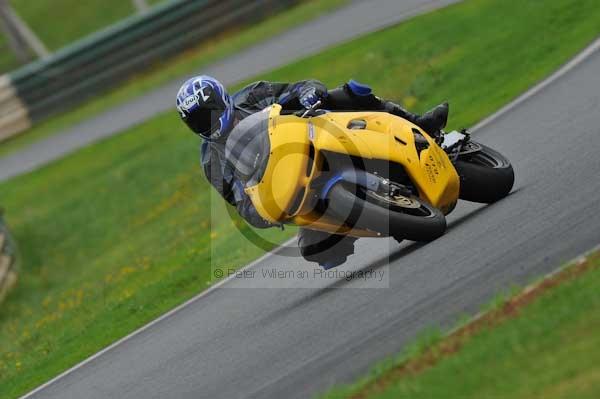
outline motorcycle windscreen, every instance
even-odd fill
[[[270,144],[268,130],[269,116],[269,112],[258,112],[244,119],[235,127],[227,138],[225,150],[225,155],[228,162],[234,169],[235,176],[247,186],[251,186],[257,184],[262,178],[266,169],[270,152]]]

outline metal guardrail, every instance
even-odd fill
[[[0,208],[0,303],[3,301],[7,294],[14,286],[16,284],[18,271],[17,264],[17,255],[16,246],[9,233],[3,219],[2,210]]]
[[[0,76],[0,141],[19,133],[36,122],[81,103],[85,100],[106,90],[167,56],[176,54],[232,28],[247,25],[267,17],[285,7],[299,2],[299,0],[175,0],[166,4],[159,6],[144,14],[133,16],[102,31],[81,40],[59,51],[50,57],[27,65],[7,75]]]

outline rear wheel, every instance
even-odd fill
[[[352,227],[374,231],[387,236],[391,236],[398,240],[407,239],[415,241],[430,241],[440,237],[446,230],[446,221],[442,212],[423,200],[413,195],[405,195],[397,193],[384,193],[338,183],[332,189],[329,195],[329,212]]]
[[[514,181],[514,171],[508,159],[498,152],[484,145],[474,142],[469,142],[464,153],[460,155],[458,159],[455,163],[455,167],[460,178],[460,192],[459,197],[464,200],[482,203],[493,203],[507,196],[513,187]]]

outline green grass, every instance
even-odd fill
[[[389,373],[393,368],[390,363],[380,366],[378,371],[353,386],[335,390],[322,397],[329,399],[351,398],[357,395],[364,399],[438,398],[451,399],[474,399],[497,398],[528,399],[540,398],[549,399],[591,399],[600,397],[600,301],[600,256],[597,252],[589,261],[590,269],[577,277],[569,279],[546,291],[512,317],[491,328],[485,328],[470,336],[457,353],[444,356],[433,366],[419,372],[405,373],[400,377],[392,378]],[[398,357],[397,365],[420,358],[422,351],[418,354]],[[444,342],[437,339],[434,344]]]
[[[198,141],[179,121],[174,110],[41,169],[1,184],[0,191],[8,221],[24,255],[20,283],[0,309],[0,398],[15,398],[207,287],[211,264],[238,266],[262,253],[244,240],[221,207],[214,217],[215,225],[210,227],[209,189],[197,164]],[[334,85],[352,76],[370,82],[384,96],[401,99],[420,110],[446,98],[453,102],[452,125],[469,125],[495,110],[559,66],[599,34],[600,11],[593,0],[529,2],[490,0],[465,2],[332,49],[261,77],[282,80],[316,77]],[[272,239],[283,239],[288,236],[276,230],[264,232]]]
[[[79,0],[11,0],[10,2],[14,9],[46,46],[49,50],[53,51],[69,44],[74,41],[114,23],[135,13],[136,11],[131,0],[87,0],[83,2]],[[149,1],[148,5],[154,3]]]
[[[38,172],[2,185],[3,204],[9,211],[7,217],[24,256],[20,283],[0,309],[0,398],[16,397],[161,313],[206,288],[211,280],[209,264],[237,268],[262,254],[261,250],[247,243],[227,215],[220,200],[211,205],[210,191],[198,166],[196,139],[181,126],[176,115],[167,115],[120,136],[89,148]],[[293,228],[284,233],[275,229],[264,232],[269,239],[281,240],[294,234]]]
[[[87,102],[79,107],[50,119],[36,126],[6,142],[0,143],[0,156],[6,155],[43,138],[59,133],[75,124],[146,93],[176,79],[180,79],[187,74],[198,73],[204,67],[217,61],[299,25],[313,18],[346,4],[350,0],[309,0],[255,25],[237,31],[233,29],[227,32],[211,41],[190,49],[181,55],[165,61],[138,75],[104,95]]]
[[[83,2],[79,0],[11,0],[10,3],[15,11],[27,24],[50,51],[54,51],[92,33],[135,13],[131,0],[87,0]],[[11,51],[8,47],[4,50],[5,39],[3,34],[0,34],[0,48],[2,52],[0,56],[0,74],[7,72],[19,66]],[[149,5],[156,4],[156,0],[148,1]]]
[[[10,47],[6,38],[3,34],[0,34],[0,76],[4,72],[8,71],[14,68],[18,67],[19,64],[17,60]]]
[[[585,45],[600,35],[600,12],[595,1],[554,0],[548,1],[496,1],[476,0],[457,5],[416,18],[401,25],[336,48],[269,74],[269,78],[277,80],[294,80],[310,76],[320,79],[331,87],[350,77],[372,84],[379,96],[400,100],[410,109],[422,111],[447,99],[451,104],[450,124],[456,127],[468,126],[494,111],[536,82],[549,74]]]

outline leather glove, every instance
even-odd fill
[[[299,97],[299,101],[302,106],[306,109],[310,109],[315,106],[316,103],[322,100],[323,96],[322,94],[317,92],[316,88],[312,87],[308,87],[303,89]]]

